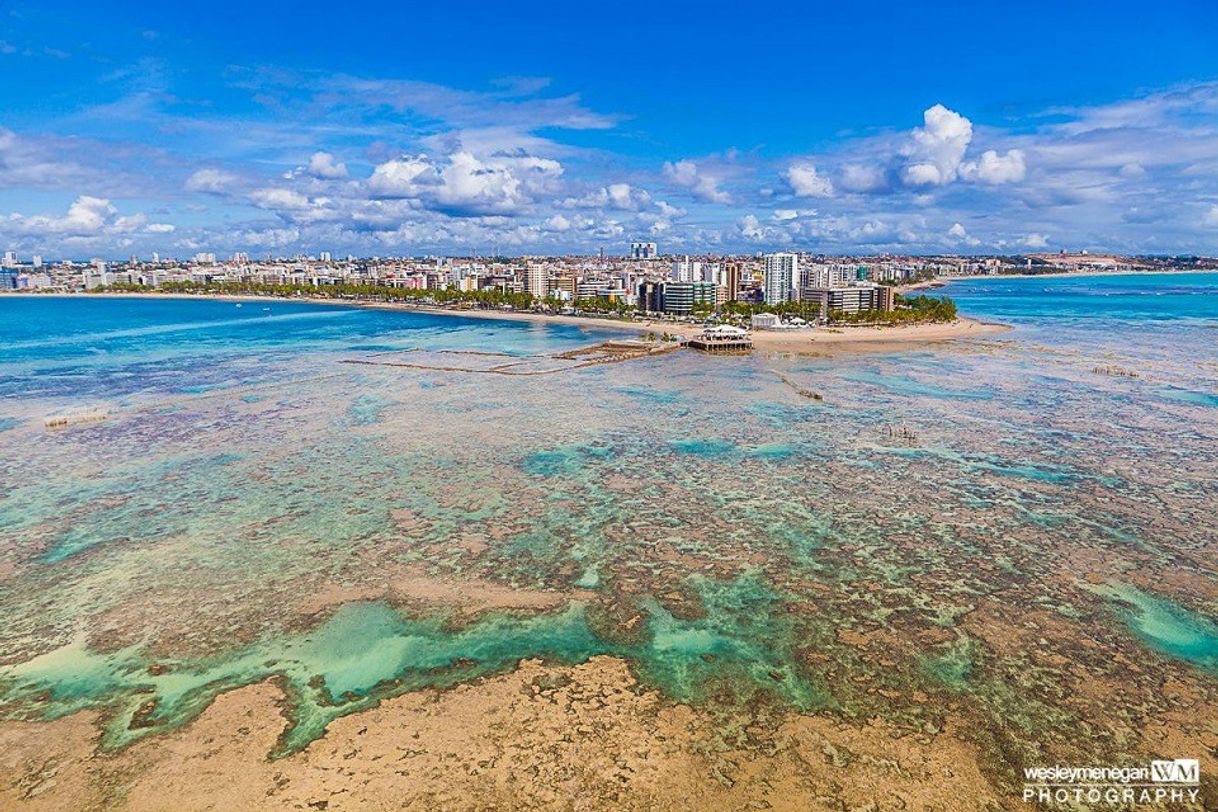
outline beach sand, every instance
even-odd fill
[[[912,324],[889,327],[850,327],[779,331],[759,330],[752,333],[754,344],[758,351],[775,351],[808,354],[828,352],[888,351],[906,348],[912,345],[965,338],[974,338],[998,334],[1011,329],[1006,325],[984,322],[969,318],[962,318],[949,323]]]
[[[877,327],[839,327],[778,331],[751,331],[757,350],[815,354],[823,349],[843,353],[858,351],[878,352],[900,350],[916,344],[992,335],[1011,329],[1005,325],[984,322],[966,317],[950,323],[918,324]],[[365,302],[301,297],[291,298],[234,295],[204,297],[226,301],[243,302],[248,301],[339,305],[480,319],[557,324],[603,330],[614,330],[641,335],[648,333],[694,336],[702,329],[699,325],[651,319],[632,321],[586,316],[558,315],[512,311],[473,309],[469,310],[449,309],[390,302]],[[200,298],[197,294],[124,293],[104,293],[87,295],[123,298]]]

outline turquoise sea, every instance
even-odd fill
[[[1091,764],[1128,746],[1157,710],[1146,703],[1164,673],[1208,696],[1218,690],[1218,474],[1218,274],[973,280],[946,286],[964,314],[1012,324],[1008,333],[875,355],[711,357],[688,352],[575,369],[550,358],[613,332],[300,303],[0,296],[0,715],[44,719],[91,707],[107,710],[104,747],[114,747],[188,723],[219,692],[279,675],[290,688],[292,725],[274,756],[306,746],[334,719],[405,691],[461,683],[535,657],[572,664],[602,653],[624,658],[641,684],[727,715],[803,712],[937,729],[958,713],[978,746],[1010,768],[1023,756]],[[44,416],[81,406],[107,410],[105,422],[46,430]]]

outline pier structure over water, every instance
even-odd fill
[[[752,352],[754,345],[750,334],[743,329],[728,325],[720,325],[705,329],[702,333],[686,342],[686,346],[705,352],[716,354],[746,354]]]

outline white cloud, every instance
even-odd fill
[[[62,217],[54,217],[46,215],[35,215],[27,217],[20,214],[10,215],[9,221],[17,226],[21,232],[39,234],[92,235],[100,233],[118,211],[108,200],[89,196],[79,196],[69,207],[67,214]]]
[[[615,183],[607,187],[608,196],[614,208],[622,210],[635,210],[641,205],[645,205],[649,200],[649,196],[644,192],[633,190],[629,184],[623,183]]]
[[[1212,205],[1209,210],[1204,219],[1205,226],[1218,227],[1218,205]]]
[[[147,229],[150,233],[161,234],[171,233],[176,230],[176,226],[172,224],[160,223],[151,223],[147,225]]]
[[[685,209],[671,205],[664,200],[656,201],[656,206],[659,211],[660,215],[668,219],[677,219],[685,216],[688,213]]]
[[[298,211],[308,209],[310,205],[308,198],[293,190],[281,188],[261,188],[250,193],[249,198],[255,205],[261,208],[275,210]]]
[[[1038,250],[1047,248],[1049,244],[1049,240],[1046,235],[1038,233],[1030,233],[1022,240],[1025,247]]]
[[[434,181],[435,168],[425,155],[407,156],[385,162],[375,167],[367,185],[374,195],[390,198],[409,198],[416,197],[423,192],[422,183],[430,179]]]
[[[819,174],[815,166],[809,163],[791,164],[784,176],[796,197],[832,197],[834,193],[833,185],[829,178]]]
[[[192,191],[219,194],[228,190],[239,180],[237,176],[231,173],[212,168],[203,168],[193,173],[185,183],[185,190]]]
[[[908,160],[900,175],[906,184],[912,186],[940,185],[948,183],[955,179],[967,148],[972,138],[972,124],[968,119],[940,104],[936,104],[924,112],[924,126],[913,131],[910,141],[901,152]]]
[[[731,201],[730,194],[718,188],[719,179],[713,175],[708,173],[695,162],[687,159],[674,162],[665,162],[663,169],[665,175],[670,181],[679,186],[687,189],[696,197],[708,202],[725,204]]]
[[[975,247],[981,244],[980,240],[970,235],[962,224],[957,222],[950,227],[947,233],[952,243],[961,244],[971,247]]]
[[[757,217],[753,215],[749,214],[740,219],[738,226],[741,236],[748,240],[757,241],[763,240],[766,236],[766,232],[761,226]]]
[[[442,206],[451,208],[461,213],[482,214],[515,214],[530,203],[535,195],[544,191],[564,172],[561,164],[551,159],[531,156],[496,157],[481,159],[467,152],[459,152],[449,156],[449,164],[440,171],[442,183],[436,192],[436,199]]]
[[[80,244],[134,233],[142,230],[153,231],[143,213],[119,216],[117,208],[107,199],[82,194],[72,202],[64,216],[10,214],[7,218],[0,219],[0,233],[32,238],[36,240],[51,239],[69,244]]]
[[[1026,174],[1025,153],[1019,149],[1011,149],[1003,156],[999,156],[997,152],[991,149],[984,152],[977,162],[966,162],[960,165],[960,174],[964,179],[994,185],[1022,181]]]
[[[467,151],[459,151],[447,156],[447,163],[437,163],[425,155],[409,156],[385,162],[375,167],[367,187],[375,196],[416,200],[426,207],[461,215],[519,214],[541,194],[556,191],[558,181],[564,170],[559,162],[549,158],[527,155],[497,155],[481,158]]]
[[[614,183],[594,190],[578,198],[567,198],[560,204],[567,208],[599,208],[623,211],[638,211],[650,205],[651,197],[648,192],[625,183]],[[668,205],[661,202],[656,205],[662,206]]]
[[[560,214],[556,214],[544,221],[543,228],[548,231],[557,232],[564,232],[569,230],[572,226],[571,222],[565,217]]]
[[[115,214],[118,210],[107,200],[89,196],[80,196],[70,205],[67,217],[59,221],[65,230],[84,233],[98,231],[103,227],[109,217]]]
[[[856,164],[852,163],[842,166],[837,185],[849,192],[866,192],[873,191],[883,188],[886,184],[884,171],[881,167],[870,164]]]
[[[339,179],[348,177],[347,166],[341,162],[336,162],[334,156],[328,152],[318,151],[312,155],[308,168],[308,172],[315,177],[323,179]]]

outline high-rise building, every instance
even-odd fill
[[[698,262],[691,262],[688,255],[681,260],[674,261],[671,266],[670,277],[677,282],[685,282],[704,281],[702,277],[702,263]]]
[[[548,294],[548,281],[549,275],[547,270],[543,265],[529,263],[526,267],[524,278],[524,291],[539,299],[544,299]]]
[[[329,264],[332,260],[331,252],[327,251],[321,251],[320,254],[320,262]]]
[[[725,301],[736,301],[738,298],[742,273],[742,266],[740,262],[727,262],[724,266],[724,285],[726,289]]]
[[[631,242],[630,258],[637,260],[642,260],[653,259],[658,256],[656,243],[652,242]]]
[[[798,279],[798,256],[793,253],[777,253],[765,255],[764,276],[764,296],[766,304],[778,304],[791,301],[793,288]]]
[[[3,268],[15,268],[17,265],[17,260],[15,252],[10,250],[5,252],[3,260]]]

